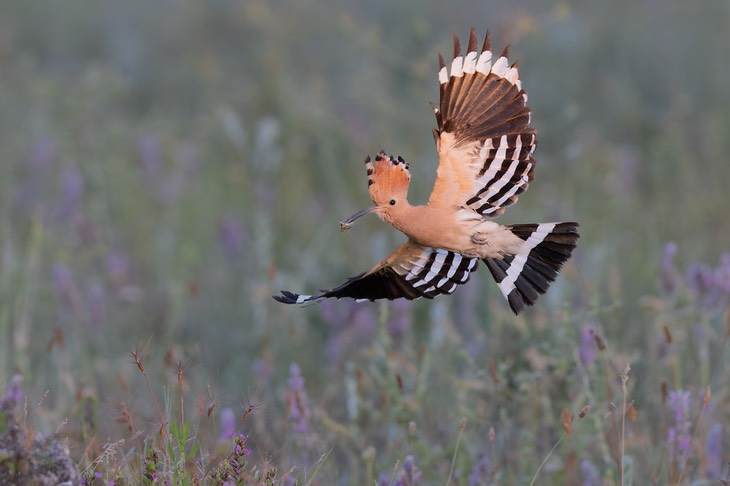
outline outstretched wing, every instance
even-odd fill
[[[530,109],[526,106],[527,94],[522,90],[516,63],[508,65],[508,48],[493,64],[488,32],[480,53],[477,52],[477,32],[472,26],[465,58],[461,53],[459,37],[454,36],[454,56],[449,73],[440,54],[439,59],[440,105],[434,108],[438,124],[434,132],[439,158],[438,175],[428,204],[435,205],[468,207],[482,215],[492,217],[500,216],[506,207],[514,203],[532,180],[536,161],[532,156],[537,142],[534,129],[530,128]]]
[[[471,271],[475,270],[478,264],[478,259],[465,257],[457,253],[445,250],[422,246],[413,242],[407,242],[399,247],[381,263],[369,271],[349,279],[342,285],[318,295],[302,295],[282,290],[281,295],[272,297],[277,301],[289,304],[300,304],[327,298],[352,298],[358,300],[396,299],[401,298],[412,300],[421,297],[430,299],[441,294],[450,294],[461,284],[466,283],[469,279]]]

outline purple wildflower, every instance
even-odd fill
[[[121,252],[115,251],[107,256],[105,264],[107,273],[112,282],[119,284],[127,281],[129,274],[131,265],[128,257]]]
[[[600,476],[600,473],[597,467],[589,460],[589,459],[585,458],[581,460],[579,468],[583,479],[583,486],[601,486],[603,482]]]
[[[247,436],[243,434],[238,434],[233,438],[234,445],[233,450],[226,460],[219,463],[218,467],[213,476],[217,484],[235,486],[242,473],[246,472],[247,463],[245,457],[252,454],[252,451],[246,447]]]
[[[584,326],[581,331],[579,350],[579,359],[584,366],[592,366],[595,361],[596,352],[595,335],[595,329],[591,326]]]
[[[295,486],[297,485],[297,481],[296,480],[293,476],[289,475],[290,476],[286,476],[283,481],[283,486]]]
[[[377,327],[377,319],[373,311],[371,306],[359,305],[353,305],[352,312],[350,318],[350,325],[354,334],[356,339],[367,339],[372,336]]]
[[[391,316],[388,322],[387,326],[389,334],[395,339],[400,339],[406,334],[411,324],[411,314],[412,302],[405,299],[397,299],[391,305]]]
[[[289,387],[288,399],[289,411],[289,419],[293,422],[295,431],[301,434],[306,434],[309,430],[308,419],[312,413],[309,407],[308,398],[304,386],[305,381],[301,374],[301,370],[295,362],[290,367],[290,376],[288,381]]]
[[[23,383],[23,377],[19,374],[14,374],[11,380],[4,399],[0,400],[0,410],[7,411],[12,411],[18,403],[22,402],[23,398],[23,391],[22,387]]]
[[[331,299],[324,299],[319,306],[321,313],[322,317],[331,327],[338,327],[342,321],[342,317],[339,311],[341,308],[338,301]]]
[[[235,456],[240,457],[247,455],[251,455],[252,451],[244,446],[247,439],[247,436],[244,434],[238,434],[234,440],[234,448],[233,452]]]
[[[713,479],[717,479],[721,477],[723,465],[722,445],[723,439],[723,425],[717,421],[711,427],[707,437],[705,449],[707,460],[705,472],[708,478]]]
[[[712,288],[714,277],[712,268],[708,265],[704,264],[693,264],[688,270],[686,276],[686,280],[691,289],[692,289],[699,294],[704,294]]]
[[[494,472],[492,462],[488,456],[483,454],[473,468],[468,480],[468,486],[477,486],[489,484],[492,478]]]
[[[415,465],[414,459],[412,455],[408,455],[405,459],[403,465],[403,470],[405,474],[402,479],[406,482],[402,483],[406,486],[415,485],[420,478],[421,477],[421,473]]]
[[[228,439],[234,436],[235,432],[236,424],[236,418],[235,413],[232,408],[226,407],[221,409],[220,416],[221,427],[220,438],[223,439]]]
[[[81,486],[89,486],[95,483],[96,479],[102,479],[102,473],[98,471],[94,471],[93,474],[85,473],[81,474],[81,480],[80,482]],[[115,486],[115,481],[111,480],[106,486]]]
[[[415,465],[414,459],[412,455],[409,455],[404,458],[403,464],[395,479],[395,482],[389,483],[387,478],[383,484],[383,476],[378,480],[378,485],[385,484],[391,484],[394,486],[415,486],[420,478],[422,474]]]
[[[691,402],[691,396],[689,391],[685,391],[681,390],[674,390],[669,392],[669,405],[672,410],[673,425],[669,428],[668,435],[668,441],[672,447],[672,453],[673,459],[677,460],[689,451],[691,440],[691,422],[690,418]]]
[[[218,242],[225,256],[230,262],[234,262],[238,261],[243,251],[245,238],[243,228],[237,219],[229,216],[226,216],[220,220],[218,231]]]
[[[689,286],[701,300],[701,303],[706,305],[710,308],[715,308],[726,305],[730,300],[730,253],[726,253],[721,256],[717,267],[715,268],[705,264],[696,264],[691,266],[686,275],[686,279]]]
[[[663,291],[668,294],[672,294],[675,290],[679,282],[679,278],[675,263],[675,257],[677,253],[677,244],[673,240],[664,245],[661,258],[661,263],[660,267],[661,273],[661,282]]]
[[[144,469],[142,473],[145,479],[149,482],[153,483],[159,479],[159,476],[156,469],[160,466],[160,452],[155,449],[150,449],[146,454],[144,460]]]
[[[677,424],[685,420],[688,420],[691,400],[691,396],[689,391],[685,391],[680,389],[681,390],[674,390],[669,392],[669,403],[673,411],[673,418]]]
[[[334,300],[325,299],[319,307],[321,308],[321,315],[324,320],[334,331],[334,335],[337,336],[349,326],[356,309],[357,304],[350,302],[342,302]]]

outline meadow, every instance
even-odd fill
[[[79,468],[73,484],[356,485],[730,485],[730,196],[730,62],[730,3],[724,1],[508,2],[219,0],[174,2],[4,1],[0,5],[0,478],[10,482],[37,444],[57,442]],[[404,237],[372,216],[342,234],[337,223],[370,203],[362,159],[382,149],[403,156],[412,166],[411,203],[427,200],[438,164],[430,129],[436,125],[428,101],[438,101],[437,54],[451,52],[452,33],[466,37],[471,25],[491,32],[495,50],[511,43],[538,133],[536,180],[499,223],[579,221],[580,245],[547,294],[521,316],[514,316],[484,267],[453,295],[430,300],[361,303],[334,301],[301,308],[281,305],[270,297],[281,289],[307,293],[335,286],[384,258]]]

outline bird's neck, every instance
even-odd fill
[[[396,209],[394,208],[381,216],[383,219],[397,229],[407,234],[407,229],[412,226],[413,217],[417,214],[416,206],[411,206],[407,201],[403,201]]]
[[[425,244],[433,244],[434,240],[443,229],[446,216],[441,210],[427,205],[421,205],[413,206],[406,203],[398,212],[394,214],[391,223],[394,227],[405,234],[412,240]]]

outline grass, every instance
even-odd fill
[[[539,2],[444,5],[411,1],[368,5],[250,0],[242,3],[89,5],[71,0],[61,12],[49,2],[6,1],[0,8],[0,384],[3,400],[0,435],[14,423],[64,444],[89,484],[419,484],[719,484],[728,483],[728,339],[730,335],[730,224],[726,218],[730,121],[730,73],[725,62],[728,10],[722,4],[543,4]],[[484,271],[452,296],[429,301],[358,304],[343,301],[296,309],[279,305],[269,297],[281,288],[302,292],[332,286],[380,261],[400,240],[395,232],[372,219],[341,235],[336,223],[369,203],[361,159],[382,149],[405,156],[413,170],[412,202],[427,199],[436,166],[429,101],[436,100],[436,51],[449,52],[452,30],[465,36],[470,25],[491,29],[494,45],[512,44],[540,138],[536,181],[500,223],[579,220],[582,236],[576,254],[538,305],[515,318]]]

